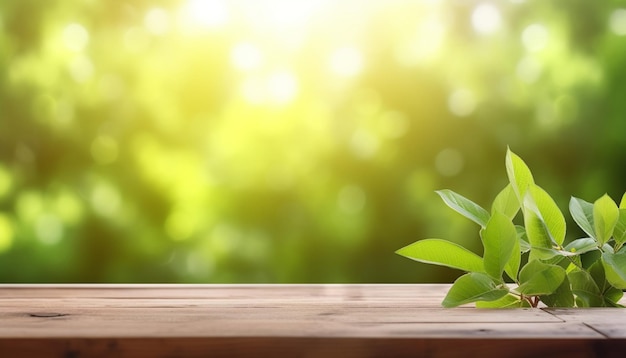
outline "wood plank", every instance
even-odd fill
[[[354,322],[375,322],[404,323],[419,322],[426,323],[449,322],[561,322],[562,320],[553,315],[538,309],[499,309],[481,310],[479,315],[474,308],[462,308],[454,309],[392,306],[363,306],[350,303],[318,302],[305,303],[299,302],[276,302],[276,304],[268,304],[250,299],[245,302],[235,302],[204,300],[162,299],[147,300],[143,299],[124,300],[102,299],[39,299],[35,300],[17,299],[12,300],[4,299],[0,311],[0,317],[7,319],[13,317],[27,318],[32,315],[54,312],[60,315],[77,317],[93,315],[112,314],[125,315],[129,313],[156,314],[172,314],[173,309],[185,314],[201,315],[215,319],[270,319],[277,320],[284,319],[315,320]]]
[[[583,309],[545,309],[545,311],[550,313],[563,320],[569,322],[581,322],[610,338],[615,338],[626,339],[626,309],[610,308],[587,308]]]
[[[136,357],[151,356],[303,356],[312,357],[411,356],[415,354],[430,356],[477,356],[492,355],[521,356],[582,357],[609,356],[617,349],[626,349],[626,337],[621,327],[626,310],[612,309],[569,310],[537,309],[484,310],[466,307],[444,310],[439,304],[450,285],[366,285],[0,285],[0,357],[23,356],[91,357],[104,356]]]
[[[356,306],[382,306],[425,307],[439,308],[449,285],[434,284],[430,285],[347,285],[335,284],[313,285],[292,285],[287,285],[0,285],[0,299],[28,298],[33,299],[64,298],[109,298],[128,299],[137,298],[156,299],[160,298],[179,299],[199,299],[219,301],[226,301],[233,304],[246,304],[251,300],[260,305],[277,305],[294,302],[306,304],[314,304],[318,302],[332,302],[336,303],[349,302]]]
[[[542,338],[548,334],[552,337],[591,338],[603,338],[600,334],[581,323],[567,323],[539,309],[498,310],[448,309],[415,309],[409,312],[397,309],[353,309],[349,307],[339,307],[329,310],[324,307],[288,307],[276,308],[254,307],[250,308],[173,306],[167,307],[106,307],[76,308],[68,301],[65,306],[59,305],[40,307],[25,306],[19,307],[1,307],[0,320],[4,323],[0,328],[0,337],[17,338],[26,336],[42,338],[51,337],[79,337],[83,338],[102,337],[190,337],[205,336],[250,337],[262,335],[292,337],[395,337],[401,336],[467,338],[494,336],[509,338]]]
[[[4,323],[0,328],[0,337],[19,337],[25,334],[44,338],[51,334],[55,337],[98,337],[104,334],[126,336],[139,332],[153,336],[165,336],[172,330],[176,336],[194,336],[198,331],[208,335],[247,336],[258,332],[289,336],[300,330],[305,334],[335,336],[340,332],[349,330],[351,335],[367,334],[372,335],[373,327],[379,327],[382,336],[392,336],[392,332],[382,328],[389,327],[409,327],[417,334],[425,334],[437,324],[445,325],[464,323],[470,324],[462,329],[469,332],[475,324],[503,324],[489,331],[502,331],[504,335],[517,336],[527,331],[518,327],[516,333],[507,328],[511,323],[524,323],[529,327],[549,323],[563,324],[561,320],[540,310],[486,310],[478,314],[474,309],[459,309],[455,310],[415,308],[407,311],[396,308],[357,308],[341,306],[297,307],[293,306],[273,307],[257,307],[197,306],[177,305],[145,307],[101,306],[93,304],[86,308],[68,301],[63,305],[53,304],[29,305],[24,303],[14,306],[3,305],[0,309],[0,320]],[[572,334],[579,335],[580,327],[572,329]],[[599,337],[596,332],[589,330],[588,336]],[[424,329],[417,330],[413,327],[424,324]],[[149,326],[139,331],[135,329],[144,325]],[[564,332],[570,328],[564,327]]]
[[[91,298],[182,298],[186,299],[195,298],[226,298],[230,299],[243,298],[250,298],[253,293],[261,298],[300,299],[304,298],[331,297],[355,301],[362,299],[374,300],[379,299],[389,299],[397,301],[415,300],[421,302],[426,299],[435,299],[440,303],[450,286],[449,284],[348,284],[238,284],[234,285],[212,284],[107,284],[44,284],[40,285],[32,284],[0,284],[0,298],[52,298],[56,297]]]
[[[321,321],[251,319],[243,320],[234,320],[199,318],[195,316],[179,315],[175,317],[147,316],[141,312],[134,316],[119,317],[93,316],[89,319],[55,318],[34,319],[30,322],[3,319],[3,326],[10,326],[0,328],[0,339],[28,337],[33,338],[125,338],[222,337],[304,337],[333,338],[340,337],[363,338],[397,338],[401,337],[422,338],[463,338],[467,339],[486,338],[494,338],[577,339],[581,338],[600,339],[605,337],[582,323],[548,323],[524,322],[502,323],[455,323],[396,323]]]

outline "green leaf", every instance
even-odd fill
[[[496,197],[493,203],[491,212],[492,214],[497,211],[501,212],[512,220],[516,215],[520,208],[520,203],[516,196],[515,192],[509,183]]]
[[[594,297],[594,301],[590,302],[589,307],[620,307],[618,303],[624,294],[620,289],[614,287],[607,281],[604,269],[604,265],[601,260],[599,260],[589,267],[588,272],[600,293],[598,298]]]
[[[527,196],[524,201],[524,208],[528,211],[532,211],[541,221],[546,231],[552,242],[554,242],[560,246],[564,241],[566,230],[566,224],[564,216],[554,201],[548,193],[537,185],[531,185],[528,190],[529,196]]]
[[[586,233],[592,238],[596,238],[594,227],[593,212],[593,204],[583,200],[575,197],[571,197],[569,207],[570,212],[574,220],[582,230]]]
[[[606,194],[594,202],[593,207],[594,227],[597,239],[599,244],[602,245],[610,239],[619,217],[619,210],[616,203]]]
[[[513,281],[517,282],[518,278],[517,277],[519,269],[521,262],[521,258],[520,239],[516,238],[514,243],[514,247],[511,256],[504,269],[506,273]]]
[[[601,261],[602,251],[600,250],[593,250],[580,255],[579,257],[580,259],[581,265],[583,268],[588,270],[591,267],[597,262]]]
[[[571,242],[565,246],[564,251],[574,253],[579,255],[593,250],[597,250],[598,248],[596,241],[592,238],[581,238],[575,240]]]
[[[482,258],[474,253],[457,244],[445,240],[437,239],[426,239],[415,242],[396,251],[396,253],[419,262],[440,265],[470,272],[484,272]]]
[[[617,244],[622,245],[626,240],[626,208],[619,208],[619,214],[618,219],[613,232],[613,237]]]
[[[527,300],[522,300],[517,296],[510,294],[508,294],[497,300],[491,301],[476,301],[476,308],[516,308],[531,307]]]
[[[520,285],[517,290],[521,293],[529,296],[540,295],[549,295],[555,293],[563,281],[566,275],[565,270],[559,266],[544,263],[538,260],[534,260],[527,263],[520,272]]]
[[[580,307],[597,307],[602,305],[603,298],[600,290],[593,278],[587,271],[579,270],[574,270],[567,275],[571,285],[572,292],[576,295],[579,300],[578,305]]]
[[[505,161],[507,174],[510,183],[517,197],[519,203],[523,203],[523,200],[530,185],[534,184],[534,180],[531,171],[521,158],[511,151],[510,148],[507,148],[506,159]]]
[[[612,286],[607,282],[603,263],[601,261],[597,261],[589,267],[588,272],[584,272],[586,279],[591,278],[592,283],[587,282],[586,292],[579,292],[580,296],[584,298],[587,303],[586,307],[619,307],[618,301],[623,297],[623,291]],[[584,274],[578,273],[579,276]]]
[[[483,262],[485,271],[495,279],[500,280],[506,264],[511,257],[517,238],[515,227],[510,218],[502,213],[496,211],[487,223],[486,227],[482,233],[482,238],[484,249]]]
[[[525,230],[530,246],[529,262],[538,259],[548,259],[556,255],[556,252],[552,249],[553,243],[544,223],[534,210],[527,210],[524,216]],[[531,198],[527,201],[532,200],[531,196],[527,194],[526,198]]]
[[[611,286],[611,287],[608,288],[604,294],[604,302],[605,306],[610,307],[623,307],[623,306],[619,304],[619,302],[625,293],[620,289]]]
[[[590,265],[587,271],[590,275],[601,292],[603,292],[610,286],[606,280],[605,270],[601,260],[597,260],[591,265]]]
[[[436,192],[448,206],[467,218],[475,222],[484,228],[491,215],[483,208],[477,204],[459,194],[447,189],[436,191]]]
[[[580,256],[576,256],[572,257],[569,263],[566,268],[566,273],[568,274],[573,271],[578,269],[583,266],[582,265]]]
[[[625,209],[626,209],[626,192],[625,192],[621,200],[620,204],[620,208]]]
[[[540,296],[541,301],[549,307],[574,307],[574,296],[571,289],[569,280],[567,276],[565,276],[560,286],[556,290],[553,294]]]
[[[626,251],[621,251],[617,253],[612,253],[606,252],[602,254],[602,261],[605,271],[607,281],[613,286],[620,289],[626,289]]]
[[[524,253],[529,251],[531,247],[527,236],[525,227],[520,225],[515,225],[516,230],[517,232],[517,236],[519,240],[521,253]]]
[[[497,285],[495,281],[487,275],[482,273],[472,272],[459,277],[454,283],[448,292],[442,303],[443,307],[449,308],[477,301],[494,301],[503,297],[509,292],[508,289]]]
[[[540,217],[532,211],[528,211],[524,216],[525,227],[526,229],[526,233],[532,252],[532,248],[546,248],[550,249],[554,246],[547,231],[547,230]]]

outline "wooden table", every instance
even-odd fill
[[[0,358],[39,356],[72,358],[109,356],[118,357],[242,356],[263,357],[390,357],[413,356],[441,357],[445,356],[564,357],[626,356],[626,309],[530,309],[482,310],[469,307],[442,309],[440,303],[449,285],[322,285],[0,285]]]

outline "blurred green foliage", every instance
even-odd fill
[[[570,194],[590,201],[607,192],[617,201],[626,181],[626,3],[622,1],[371,1],[82,0],[10,0],[0,2],[0,282],[447,282],[461,273],[414,263],[395,255],[393,251],[422,237],[449,237],[480,253],[480,243],[472,223],[457,216],[442,204],[433,190],[450,188],[484,205],[506,184],[503,162],[507,144],[522,156],[565,213]],[[567,241],[584,235],[571,228]]]

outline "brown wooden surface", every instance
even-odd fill
[[[626,309],[531,309],[483,310],[467,307],[444,309],[439,305],[449,285],[0,285],[0,357],[48,356],[53,357],[95,357],[104,356],[135,357],[152,356],[167,357],[190,356],[274,356],[297,357],[453,356],[554,357],[626,356]]]

